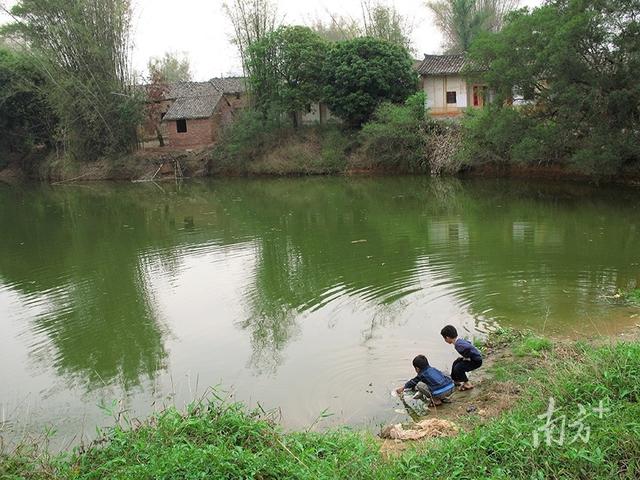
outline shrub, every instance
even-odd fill
[[[366,158],[368,163],[373,166],[408,172],[427,172],[427,163],[425,157],[425,111],[424,106],[425,98],[424,93],[420,92],[411,96],[401,105],[384,103],[378,107],[369,123],[365,124],[360,133],[361,147],[361,152]]]
[[[347,152],[351,147],[352,139],[337,125],[317,125],[298,128],[284,127],[276,114],[269,116],[266,120],[256,110],[245,110],[236,121],[224,131],[214,151],[209,170],[211,174],[221,172],[262,174],[269,175],[296,175],[338,173],[345,170]]]
[[[231,171],[241,171],[245,169],[248,163],[258,157],[266,150],[275,144],[283,129],[276,116],[268,116],[266,120],[257,110],[247,109],[241,112],[239,116],[233,124],[224,129],[214,151],[210,168],[210,172]]]

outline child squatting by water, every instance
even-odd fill
[[[448,324],[441,330],[441,334],[446,343],[453,344],[455,349],[461,356],[453,362],[451,373],[451,377],[458,387],[460,391],[470,390],[474,387],[469,381],[466,373],[479,368],[482,364],[482,356],[480,352],[472,343],[465,339],[459,338],[456,328]]]
[[[423,355],[419,355],[414,358],[412,363],[417,375],[417,376],[406,382],[405,385],[397,388],[396,391],[400,396],[405,390],[417,390],[417,394],[413,398],[419,398],[436,406],[440,405],[448,400],[448,396],[452,393],[455,387],[454,383],[451,378],[444,374],[439,370],[429,365],[428,359]]]

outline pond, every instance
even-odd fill
[[[114,411],[142,417],[169,404],[181,407],[215,387],[219,395],[267,409],[278,408],[283,426],[292,429],[308,428],[325,412],[316,429],[344,423],[372,430],[381,423],[404,420],[389,391],[412,375],[411,358],[424,352],[434,365],[447,371],[456,354],[438,335],[443,325],[454,324],[467,337],[478,338],[497,325],[531,328],[551,335],[582,336],[620,332],[640,322],[637,311],[613,298],[617,290],[640,285],[640,213],[638,190],[503,180],[436,180],[419,177],[378,178],[236,179],[168,184],[0,185],[0,386],[0,429],[6,442],[54,427],[53,445],[63,447],[93,437],[96,426],[111,424]]]

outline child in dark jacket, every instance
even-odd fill
[[[427,358],[423,355],[418,355],[412,361],[415,370],[418,375],[405,383],[405,385],[397,388],[395,393],[401,394],[406,390],[418,390],[418,396],[424,395],[423,399],[428,398],[433,405],[440,405],[443,399],[446,399],[453,391],[455,387],[453,381],[439,370],[429,365]]]
[[[459,338],[457,331],[453,326],[447,325],[440,332],[446,343],[452,344],[461,357],[455,360],[452,366],[451,375],[452,379],[459,387],[460,392],[474,388],[469,381],[466,373],[479,368],[482,364],[482,356],[480,352],[472,343],[465,339]]]

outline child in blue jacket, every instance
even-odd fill
[[[447,325],[441,330],[441,334],[446,343],[453,344],[455,349],[461,356],[455,360],[452,366],[451,375],[452,379],[459,387],[460,391],[470,390],[474,387],[469,381],[466,373],[479,368],[482,364],[482,355],[478,349],[469,341],[458,337],[457,330],[452,325]]]
[[[406,390],[418,390],[419,394],[423,395],[430,399],[433,405],[440,405],[443,399],[446,399],[453,391],[455,386],[451,378],[442,373],[441,371],[429,365],[427,358],[423,355],[419,355],[414,358],[412,363],[415,370],[418,375],[405,383],[405,385],[397,388],[395,393],[401,394]]]

